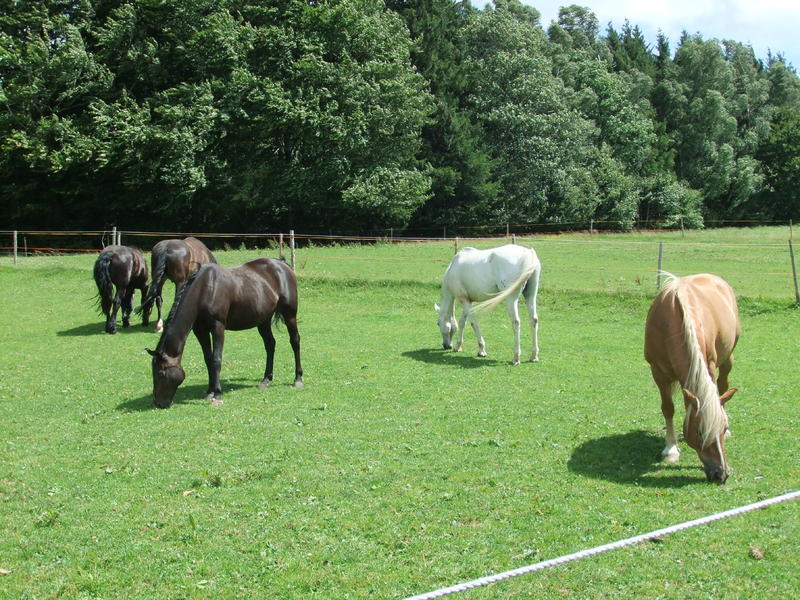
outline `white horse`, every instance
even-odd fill
[[[435,305],[444,348],[459,352],[462,347],[465,323],[469,319],[477,338],[480,357],[486,356],[485,345],[475,314],[478,310],[494,307],[505,300],[514,333],[514,347],[513,364],[520,364],[520,323],[518,300],[521,293],[525,297],[532,333],[532,350],[530,361],[538,362],[538,318],[536,301],[541,270],[541,264],[534,250],[516,245],[506,245],[494,249],[480,250],[470,247],[463,248],[452,260],[445,273],[441,290],[441,306]],[[455,300],[462,304],[462,313],[458,325],[455,318]],[[456,344],[452,345],[453,335],[459,332]]]

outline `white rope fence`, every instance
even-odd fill
[[[800,497],[800,489],[776,497],[693,520],[622,540],[530,565],[492,575],[422,594],[409,597],[403,600],[429,600],[487,585],[554,566],[563,564],[576,560],[608,551],[617,549],[660,537],[687,529],[790,500]]]

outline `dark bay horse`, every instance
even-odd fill
[[[153,247],[151,258],[152,283],[149,294],[137,311],[150,309],[155,302],[158,316],[156,327],[156,332],[161,332],[163,328],[162,313],[162,289],[166,279],[174,281],[177,295],[189,276],[204,264],[217,262],[210,250],[199,240],[193,237],[188,237],[182,240],[176,239],[162,240]]]
[[[215,405],[222,404],[220,378],[225,329],[238,330],[258,328],[266,351],[266,367],[260,387],[265,389],[272,380],[275,340],[272,331],[272,320],[283,320],[288,330],[295,360],[295,387],[303,386],[300,356],[300,338],[297,326],[298,293],[295,274],[285,262],[269,258],[259,258],[232,268],[225,268],[213,263],[204,265],[188,279],[176,298],[155,351],[147,349],[152,357],[153,391],[155,405],[160,408],[169,408],[177,388],[186,377],[180,363],[189,332],[193,331],[203,350],[209,380],[206,398]]]
[[[665,461],[674,462],[680,458],[673,423],[674,407],[672,399],[673,386],[677,383],[682,387],[685,409],[683,428],[684,439],[700,456],[708,480],[724,483],[729,474],[723,441],[728,431],[728,419],[724,406],[737,390],[729,387],[728,376],[734,363],[732,354],[741,332],[737,304],[733,290],[725,281],[715,275],[699,274],[680,278],[667,274],[666,283],[649,310],[646,323],[644,353],[661,396],[661,406],[666,425],[666,446],[661,455]]]
[[[117,333],[116,322],[117,311],[122,307],[123,327],[129,327],[133,298],[136,289],[140,289],[143,298],[148,292],[148,271],[147,264],[140,250],[136,248],[116,245],[109,245],[102,250],[94,265],[93,272],[98,291],[98,304],[101,311],[106,317],[105,332],[112,334]],[[147,325],[149,321],[149,309],[143,312],[143,325]]]

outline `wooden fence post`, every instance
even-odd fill
[[[798,288],[798,282],[797,273],[792,241],[790,238],[789,242],[790,259],[791,259],[793,278],[796,302],[800,304],[800,288]]]
[[[516,234],[512,234],[511,241],[512,244],[516,245]]]
[[[457,254],[459,250],[459,239],[457,235],[454,239],[454,254]]]
[[[661,287],[662,270],[663,256],[663,242],[659,242],[658,266],[657,277],[657,292]]]
[[[284,257],[284,242],[283,233],[279,233],[279,257]]]
[[[13,236],[13,264],[17,264],[18,244],[18,231],[14,229]]]
[[[295,237],[294,230],[290,230],[290,250],[291,254],[290,263],[292,269],[295,270],[295,260],[296,256],[295,251]]]
[[[111,244],[116,246],[117,242],[117,231],[116,226],[112,226],[112,233]]]

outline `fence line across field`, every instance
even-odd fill
[[[508,579],[570,562],[605,552],[633,545],[645,541],[658,539],[667,535],[695,527],[783,502],[800,498],[800,489],[775,497],[689,521],[636,536],[537,563],[443,588],[430,592],[408,597],[403,600],[429,600],[488,585]]]
[[[278,244],[280,255],[284,256],[284,233],[199,233],[124,231],[114,226],[111,230],[83,231],[58,231],[46,230],[40,231],[0,230],[0,234],[12,234],[12,248],[0,247],[0,251],[10,250],[13,257],[13,264],[17,264],[19,253],[19,234],[23,233],[25,256],[29,251],[60,252],[70,251],[74,252],[87,251],[83,249],[49,248],[28,248],[25,235],[40,236],[76,237],[81,236],[100,236],[102,241],[109,235],[113,244],[122,245],[122,236],[143,237],[185,237],[189,235],[200,238],[231,239],[256,239],[273,240]],[[427,242],[452,242],[454,253],[458,251],[463,243],[473,241],[506,240],[516,244],[517,233],[492,238],[484,237],[471,238],[467,237],[440,238],[394,237],[393,232],[391,237],[369,236],[342,236],[318,234],[298,234],[291,230],[288,235],[290,251],[290,264],[294,270],[296,263],[296,240],[301,239],[311,241],[316,240],[350,242],[396,243]],[[560,243],[573,244],[628,244],[651,245],[656,242],[634,240],[629,241],[588,239],[590,240],[561,239],[550,237],[545,234],[537,234],[536,244]],[[789,220],[789,235],[788,244],[795,301],[800,304],[800,288],[793,246],[793,225]],[[738,244],[707,242],[689,242],[681,241],[676,243],[701,247],[712,244],[716,247],[780,248],[780,244]],[[664,241],[658,241],[658,257],[656,286],[660,288],[664,248]],[[533,236],[534,234],[524,236],[520,234],[520,238]]]

